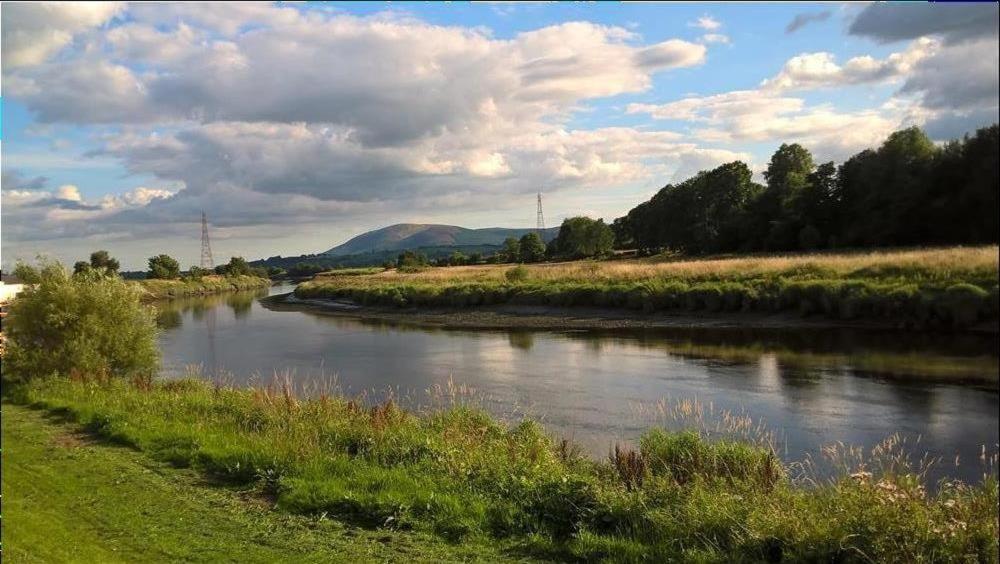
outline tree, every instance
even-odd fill
[[[225,275],[230,276],[251,275],[252,271],[247,261],[242,257],[231,257],[231,258],[225,269]]]
[[[519,261],[520,245],[519,240],[514,237],[509,237],[504,240],[502,249],[499,254],[504,262],[515,262]]]
[[[459,251],[455,251],[449,256],[447,261],[450,266],[457,266],[464,265],[468,263],[468,257]]]
[[[91,263],[84,261],[78,261],[74,263],[73,272],[75,274],[79,274],[90,271],[92,268]]]
[[[565,219],[560,228],[559,234],[555,240],[557,251],[560,255],[572,258],[595,257],[604,256],[610,254],[613,248],[614,240],[614,234],[609,226],[604,223],[603,219],[595,220],[582,216]]]
[[[521,262],[531,263],[540,261],[545,258],[546,246],[537,232],[530,232],[521,237],[518,247],[518,255]]]
[[[93,269],[71,276],[58,262],[43,262],[38,268],[20,263],[16,270],[27,281],[31,281],[10,305],[9,313],[4,322],[4,332],[8,342],[3,362],[4,378],[21,381],[53,375],[67,376],[73,373],[91,377],[151,377],[157,371],[159,352],[155,340],[156,328],[152,309],[141,305],[138,287],[116,276],[108,277]]]
[[[147,277],[153,279],[175,279],[180,277],[180,270],[179,263],[169,255],[163,254],[148,258],[149,271]]]
[[[95,269],[103,269],[108,274],[117,274],[119,270],[120,265],[118,260],[110,256],[106,250],[100,250],[93,252],[90,256],[90,265]]]
[[[771,250],[784,250],[793,249],[798,246],[797,236],[800,228],[792,213],[792,203],[807,186],[809,175],[813,172],[814,164],[811,153],[799,144],[782,144],[772,156],[764,175],[767,183],[766,187],[753,204],[749,217],[750,231],[743,233],[753,247]]]
[[[198,266],[190,266],[188,273],[191,278],[196,280],[200,280],[204,276],[212,272],[207,269],[204,269]]]
[[[415,252],[411,250],[406,250],[397,257],[396,266],[397,269],[403,272],[411,272],[421,270],[427,267],[429,263],[427,258],[424,254]]]

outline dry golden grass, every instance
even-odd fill
[[[614,261],[582,261],[526,265],[532,281],[605,281],[614,282],[637,281],[656,278],[686,280],[723,279],[729,278],[742,279],[789,273],[815,271],[835,278],[855,274],[878,273],[884,275],[938,275],[949,278],[954,275],[998,272],[998,246],[981,246],[811,254],[793,254],[695,259],[676,259],[660,257]],[[368,276],[374,282],[411,282],[442,283],[502,281],[511,264],[434,268],[415,273],[401,273],[393,269]]]

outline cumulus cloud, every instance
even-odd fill
[[[1000,48],[1000,31],[997,24],[1000,9],[996,3],[972,4],[950,4],[946,3],[916,4],[876,3],[868,6],[855,17],[848,30],[852,34],[867,37],[885,43],[929,36],[942,41],[941,47],[912,63],[899,94],[917,97],[921,106],[915,113],[921,115],[931,133],[947,137],[961,134],[975,126],[997,120],[1000,60],[997,53]]]
[[[817,12],[798,13],[786,27],[785,30],[786,34],[791,34],[804,27],[810,23],[826,21],[833,14],[829,9]]]
[[[13,2],[4,4],[2,23],[2,64],[5,70],[30,65],[36,65],[50,58],[63,48],[70,44],[76,34],[101,25],[123,10],[123,3],[117,2]]]
[[[837,64],[835,56],[828,52],[805,53],[789,59],[776,76],[761,83],[761,87],[779,90],[806,89],[828,87],[836,87],[896,80],[909,74],[916,64],[937,50],[938,44],[933,39],[923,38],[913,42],[905,51],[894,53],[881,60],[866,55],[849,59],[842,65]]]
[[[655,119],[691,121],[697,124],[692,132],[696,138],[708,143],[758,142],[769,141],[777,142],[796,141],[808,146],[823,159],[842,158],[858,150],[875,145],[898,126],[899,122],[879,111],[839,112],[828,106],[807,107],[803,99],[761,90],[743,90],[702,97],[696,96],[660,105],[632,104],[626,109],[630,113],[646,113]]]

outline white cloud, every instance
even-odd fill
[[[697,27],[709,31],[713,31],[719,29],[722,24],[718,21],[708,15],[703,15],[693,22],[687,24],[692,27]]]
[[[702,43],[717,43],[726,44],[730,43],[730,39],[727,35],[715,33],[710,33],[706,34],[703,34],[700,39]]]
[[[894,80],[898,80],[908,75],[918,62],[936,51],[939,46],[937,42],[927,37],[915,41],[903,52],[893,53],[884,59],[879,60],[867,55],[851,58],[842,65],[837,64],[835,56],[828,52],[805,53],[789,59],[775,77],[763,81],[760,87],[778,90],[794,90],[837,87]]]
[[[55,192],[55,197],[60,200],[76,202],[80,202],[82,199],[81,195],[77,186],[68,184],[66,185],[59,186]]]
[[[103,24],[125,8],[122,2],[8,2],[3,5],[2,32],[2,64],[5,70],[42,63],[70,44],[76,34]]]
[[[887,112],[872,110],[853,112],[839,112],[828,106],[807,107],[801,98],[780,95],[762,90],[746,90],[701,97],[691,97],[661,105],[633,104],[626,109],[630,113],[645,113],[656,119],[686,120],[698,124],[692,132],[695,138],[707,143],[772,142],[800,142],[812,150],[823,159],[842,158],[857,150],[876,145],[899,125],[899,119]]]

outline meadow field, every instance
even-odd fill
[[[484,265],[428,268],[417,272],[401,272],[395,268],[373,273],[352,271],[323,273],[297,287],[296,297],[347,299],[366,305],[471,307],[504,303],[558,306],[592,306],[646,311],[717,312],[792,312],[838,319],[878,319],[900,326],[931,327],[966,327],[997,319],[998,297],[998,247],[983,246],[828,253],[725,257],[690,259],[666,256],[625,260],[583,261],[518,265]]]
[[[924,482],[921,465],[910,465],[892,437],[867,453],[833,446],[825,454],[838,473],[826,478],[810,472],[811,464],[783,465],[766,438],[740,417],[717,422],[714,434],[704,429],[675,432],[651,429],[635,445],[617,444],[604,461],[582,456],[572,442],[549,436],[531,419],[502,424],[446,388],[433,391],[440,404],[417,414],[404,411],[392,402],[373,404],[315,390],[310,399],[300,399],[287,382],[257,389],[236,389],[203,381],[100,380],[79,377],[38,379],[5,389],[7,401],[14,402],[19,434],[46,432],[22,404],[59,418],[60,424],[85,431],[72,440],[127,446],[166,479],[192,472],[269,510],[234,509],[232,500],[214,503],[223,525],[200,532],[206,550],[248,550],[246,557],[257,561],[268,550],[288,551],[289,538],[304,537],[303,552],[315,550],[317,539],[294,516],[341,523],[361,531],[348,547],[355,553],[371,544],[370,530],[385,531],[390,545],[414,546],[410,559],[463,559],[471,555],[495,560],[682,561],[997,562],[998,493],[994,457],[985,450],[981,461],[984,479],[975,485],[944,481],[931,488]],[[71,476],[40,475],[31,481],[56,483],[47,496],[55,496],[107,461],[98,454]],[[165,542],[191,525],[160,523],[155,553],[183,555],[186,549],[168,547]],[[270,524],[259,547],[226,531],[244,529],[250,517]],[[25,523],[29,511],[13,528],[17,549],[47,527]],[[181,517],[207,513],[199,504],[181,495],[169,513]],[[10,515],[25,510],[24,492],[4,489]],[[143,517],[130,525],[113,520],[109,526],[138,531],[151,522]],[[125,487],[134,487],[136,477],[119,469]],[[39,448],[26,439],[16,442],[21,452]],[[333,548],[345,542],[339,532],[325,542]],[[5,488],[24,475],[4,473]],[[154,503],[152,497],[139,495],[135,505]],[[667,408],[697,411],[698,406],[686,405]],[[47,541],[40,545],[51,552],[60,549]],[[283,525],[275,515],[293,516]],[[88,548],[107,551],[107,543]]]

